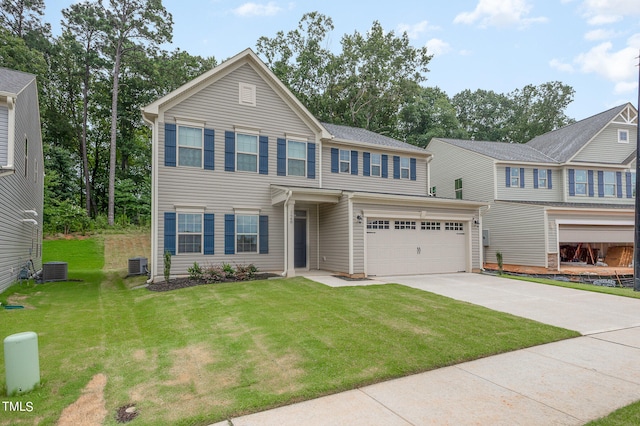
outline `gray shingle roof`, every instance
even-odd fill
[[[526,145],[536,149],[562,163],[567,162],[588,142],[605,126],[617,116],[628,104],[624,104],[559,129],[539,136],[526,143]]]
[[[374,145],[378,145],[390,148],[397,148],[425,153],[426,153],[425,149],[413,145],[364,129],[340,125],[325,123],[321,123],[335,138],[347,141],[351,141],[369,143]]]
[[[554,159],[525,144],[510,143],[502,142],[478,141],[441,138],[436,138],[450,144],[481,154],[500,160],[507,161],[516,161],[546,163],[557,163]]]
[[[0,68],[0,91],[7,92],[13,94],[17,94],[21,92],[28,84],[36,78],[33,74],[26,73],[5,68]]]

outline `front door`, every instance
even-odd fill
[[[307,224],[306,211],[301,211],[295,210],[294,235],[294,268],[307,268]]]

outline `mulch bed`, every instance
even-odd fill
[[[196,286],[210,284],[216,284],[221,282],[210,283],[203,280],[194,280],[187,278],[177,278],[166,281],[156,283],[152,283],[147,286],[147,289],[151,291],[161,292]],[[262,280],[274,277],[278,277],[281,275],[270,273],[258,273],[253,280]],[[248,281],[226,280],[224,282],[246,282]]]

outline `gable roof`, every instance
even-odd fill
[[[467,150],[499,160],[506,161],[526,162],[547,163],[556,163],[556,160],[540,152],[532,147],[524,144],[500,142],[480,141],[441,138],[434,138],[436,139]]]
[[[601,130],[624,110],[630,104],[624,104],[595,115],[577,122],[539,136],[526,143],[530,147],[534,148],[547,155],[554,158],[559,162],[563,163],[568,161],[577,154],[579,150],[595,137]]]
[[[23,72],[0,67],[0,92],[7,94],[17,95],[36,78],[35,75]]]
[[[422,148],[364,129],[342,125],[338,125],[327,123],[321,123],[333,136],[335,141],[350,142],[357,142],[379,146],[383,148],[398,149],[408,151],[413,151],[427,155],[430,153]]]

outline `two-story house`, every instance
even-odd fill
[[[482,210],[485,262],[496,262],[496,252],[502,253],[505,264],[528,265],[559,269],[562,262],[576,260],[577,248],[589,248],[591,257],[589,263],[605,257],[609,248],[616,246],[633,246],[634,236],[635,155],[638,114],[633,105],[625,104],[535,138],[525,144],[519,144],[434,138],[427,149],[435,155],[431,164],[433,191],[439,196],[454,196],[460,198],[488,202],[490,208]]]
[[[429,197],[429,168],[432,155],[423,149],[365,130],[319,122],[251,50],[248,49],[144,108],[143,117],[152,129],[152,244],[151,273],[154,280],[163,279],[163,254],[168,250],[172,255],[172,275],[185,275],[192,264],[253,264],[262,270],[292,276],[301,271],[321,269],[353,276],[432,272],[470,271],[481,267],[479,213],[482,202]]]
[[[0,67],[0,293],[18,280],[20,273],[31,259],[36,270],[41,269],[42,241],[43,189],[44,185],[43,157],[36,76]]]

